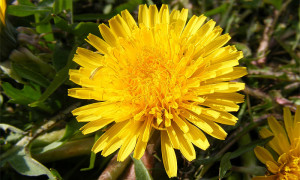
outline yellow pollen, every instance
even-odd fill
[[[300,178],[300,158],[298,153],[293,153],[293,149],[287,156],[287,161],[279,167],[279,172],[278,170],[279,177],[280,179],[284,179],[289,180],[295,179],[295,180]]]

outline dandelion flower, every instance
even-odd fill
[[[272,149],[275,156],[272,155],[272,152],[261,146],[257,146],[254,151],[258,159],[264,164],[265,164],[268,170],[268,175],[261,177],[255,177],[254,180],[264,179],[285,180],[300,180],[300,106],[298,106],[296,112],[294,120],[289,109],[285,107],[284,110],[284,124],[285,128],[273,117],[268,118],[268,123],[271,131],[265,128],[260,131],[260,135],[264,138],[275,136],[267,145]],[[273,158],[277,156],[279,158]]]
[[[6,0],[1,0],[0,5],[0,21],[1,21],[4,26],[5,24],[5,16],[6,8],[7,4],[6,6]]]
[[[98,26],[104,40],[91,34],[88,35],[87,40],[98,52],[93,52],[79,47],[73,60],[81,66],[79,70],[70,70],[70,80],[83,87],[69,89],[69,95],[76,98],[97,100],[98,102],[80,107],[73,111],[79,122],[89,122],[81,128],[83,134],[92,133],[108,125],[111,126],[97,141],[91,150],[96,153],[102,151],[102,156],[108,156],[120,148],[118,155],[118,161],[123,161],[134,151],[133,158],[140,159],[144,153],[148,141],[153,131],[160,131],[162,159],[168,176],[173,177],[177,175],[177,163],[174,149],[178,149],[188,161],[193,161],[196,156],[194,145],[204,150],[209,147],[209,142],[202,131],[218,139],[224,140],[227,134],[218,123],[232,125],[236,124],[237,118],[228,112],[239,110],[237,103],[243,102],[244,96],[235,92],[244,89],[244,83],[230,81],[243,76],[247,73],[245,67],[234,67],[239,64],[238,60],[244,56],[233,46],[222,47],[231,39],[228,34],[221,35],[222,30],[219,26],[215,27],[215,22],[211,20],[204,24],[206,16],[193,16],[186,25],[188,9],[174,10],[170,13],[167,5],[163,5],[159,11],[155,5],[148,6],[140,5],[137,24],[127,10],[109,20],[109,27],[104,24]]]

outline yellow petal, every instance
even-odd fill
[[[180,148],[180,151],[187,160],[190,161],[194,160],[196,157],[195,149],[194,148],[191,142],[186,135],[186,134],[183,133],[178,126],[174,124],[173,127],[177,135],[178,139],[180,143],[179,150]]]
[[[136,159],[139,159],[143,156],[147,146],[147,142],[142,141],[142,136],[140,135],[135,148],[133,157]]]
[[[78,48],[76,52],[77,54],[74,56],[73,61],[74,61],[78,64],[83,67],[85,67],[89,68],[94,69],[98,67],[103,66],[103,64],[102,63],[104,59],[102,55],[98,54],[83,48]]]
[[[180,11],[178,10],[173,10],[170,15],[170,25],[174,25],[170,28],[173,29],[174,29],[175,26],[174,26],[176,22],[177,21],[180,14]]]
[[[205,46],[205,50],[206,50],[204,55],[203,55],[204,57],[208,55],[214,51],[215,50],[221,47],[227,43],[231,38],[229,34],[225,34],[223,35],[218,37],[214,40]]]
[[[138,19],[138,23],[141,28],[142,24],[147,27],[151,26],[150,25],[149,12],[147,5],[141,5],[139,6]]]
[[[108,141],[114,137],[119,132],[120,132],[121,129],[125,127],[128,122],[127,121],[123,121],[125,122],[118,123],[109,128],[109,130],[103,134],[101,136],[96,142],[92,148],[92,151],[96,153],[103,150],[103,148],[107,146]]]
[[[163,24],[168,25],[170,20],[169,14],[170,16],[169,12],[168,5],[167,8],[163,7],[161,8],[160,13],[161,13],[160,16],[161,16],[160,23]]]
[[[277,164],[276,164],[272,161],[268,161],[267,160],[266,165],[268,169],[268,170],[274,174],[276,174],[278,172],[279,168]]]
[[[209,147],[209,143],[206,137],[202,132],[202,131],[193,125],[187,122],[186,123],[188,124],[189,128],[189,132],[187,134],[188,139],[195,145],[203,150],[205,150]]]
[[[295,118],[294,122],[296,123],[300,123],[300,105],[297,105],[295,116],[294,118]]]
[[[174,31],[175,35],[180,36],[185,26],[188,15],[188,9],[182,9],[180,13],[176,22],[175,24],[174,22]]]
[[[288,158],[287,160],[288,156],[287,153],[283,153],[285,154],[280,155],[277,161],[279,162],[277,163],[284,164],[289,161],[288,160]]]
[[[200,115],[202,112],[203,108],[199,106],[190,104],[182,104],[181,106],[185,109],[186,109],[195,113],[196,114]]]
[[[278,141],[279,141],[278,144],[279,147],[283,148],[284,152],[288,151],[290,144],[289,146],[289,141],[286,135],[286,133],[284,129],[277,120],[273,117],[269,117],[268,119],[268,123],[270,128],[272,131],[274,135],[274,136],[279,138]],[[283,146],[284,145],[286,146]]]
[[[210,120],[203,118],[202,119],[214,130],[211,132],[206,132],[205,129],[201,129],[204,131],[213,137],[214,137],[221,140],[225,140],[225,139],[227,135],[227,133],[217,124]]]
[[[130,31],[128,27],[126,28],[127,25],[125,26],[120,23],[120,19],[121,21],[122,19],[120,16],[121,15],[118,15],[114,17],[108,21],[109,23],[110,28],[113,33],[118,37],[127,37],[130,33]],[[118,17],[119,17],[119,22],[118,20],[117,16]]]
[[[159,20],[161,24],[163,21],[166,22],[164,21],[169,21],[167,20],[163,20],[164,16],[163,14],[166,9],[169,14],[169,12],[168,5],[164,4],[162,4],[162,5],[159,12]]]
[[[220,117],[216,119],[209,116],[201,115],[198,116],[201,118],[203,116],[208,119],[215,122],[228,125],[235,125],[238,119],[239,118],[237,118],[231,114],[227,112],[219,111],[220,115]]]
[[[177,175],[177,161],[174,149],[173,150],[172,145],[170,141],[166,131],[161,131],[161,149],[163,161],[164,166],[168,176],[169,176],[169,178],[178,176]]]
[[[202,42],[204,38],[210,34],[214,28],[214,27],[216,23],[215,21],[211,20],[210,20],[202,26],[197,32],[198,38],[197,36],[197,40],[199,41],[200,44]],[[196,39],[196,36],[195,37]]]
[[[118,108],[118,104],[109,102],[98,102],[100,103],[95,103],[83,106],[72,111],[73,115],[78,115],[95,114],[93,113],[100,114],[97,112],[115,113]]]
[[[101,118],[102,116],[101,115],[91,114],[84,114],[86,115],[81,115],[76,117],[77,121],[80,122],[87,122],[97,120]]]
[[[227,61],[218,63],[212,65],[207,68],[207,71],[215,71],[226,68],[231,67],[238,65],[239,65],[239,64],[238,60],[229,60],[231,61]]]
[[[110,46],[110,45],[105,42],[105,41],[98,37],[92,34],[89,34],[87,37],[88,41],[87,39],[87,42],[97,49],[100,53],[105,54],[109,54],[108,48],[109,50]]]
[[[290,140],[293,140],[294,139],[293,132],[294,124],[291,113],[288,107],[284,107],[284,120],[285,128],[289,137]]]
[[[127,24],[131,31],[135,29],[136,27],[137,29],[137,25],[134,19],[128,11],[127,9],[123,11],[122,10],[121,15],[122,17]]]
[[[182,37],[186,37],[188,38],[194,34],[200,27],[204,22],[206,18],[204,15],[202,15],[199,17],[198,17],[194,15],[189,21],[186,26],[181,36]]]
[[[243,53],[240,51],[233,51],[234,46],[228,46],[221,48],[217,49],[209,55],[203,58],[206,60],[209,60],[213,64],[229,61],[234,60],[238,60],[242,58],[243,58]]]
[[[233,67],[233,71],[223,75],[219,76],[218,77],[206,80],[206,83],[210,84],[213,83],[226,81],[230,81],[241,77],[247,74],[247,69],[244,67]]]
[[[123,143],[124,145],[124,140],[115,136],[116,137],[114,137],[108,141],[107,145],[104,148],[101,154],[102,156],[106,157],[111,154],[115,152]]]
[[[231,101],[236,103],[240,103],[244,102],[244,95],[237,93],[213,93],[215,94],[211,94],[204,96],[207,98],[205,99],[220,100],[226,100]]]
[[[197,115],[191,112],[184,110],[180,113],[180,117],[181,116],[185,118],[207,133],[211,133],[213,132],[213,128],[206,122],[203,120]]]
[[[264,164],[266,164],[267,161],[271,161],[275,163],[276,163],[276,162],[270,152],[266,149],[260,146],[256,146],[258,147],[255,147],[254,151],[257,158]]]
[[[215,119],[219,118],[220,114],[219,112],[214,110],[210,108],[202,108],[202,113],[200,114],[212,117]]]
[[[148,142],[150,136],[151,128],[151,124],[153,120],[153,117],[151,116],[147,118],[146,119],[144,123],[145,123],[145,128],[143,133],[142,140],[144,142]]]
[[[6,8],[7,4],[6,6],[6,0],[2,0],[0,4],[0,19],[2,22],[4,26],[5,24],[5,16]]]
[[[185,122],[186,121],[184,121],[175,113],[172,115],[174,116],[173,120],[184,133],[187,133],[189,131],[189,127],[188,126]]]
[[[84,135],[94,132],[100,129],[109,124],[114,120],[112,119],[100,119],[98,120],[92,121],[88,123],[82,127],[80,129]]]
[[[277,152],[277,154],[281,154],[284,153],[281,149],[277,143],[277,142],[274,138],[268,142],[268,144],[273,150]],[[259,132],[259,133],[262,138],[266,138],[271,136],[275,136],[274,135],[272,132],[265,128],[262,128]]]
[[[206,99],[206,101],[201,105],[207,106],[215,110],[221,111],[234,112],[239,110],[239,106],[236,103],[229,101],[218,99],[220,100],[214,99]]]
[[[204,102],[206,100],[204,98],[197,96],[191,95],[187,95],[183,97],[183,99],[188,101],[192,101],[196,102],[200,104]]]
[[[150,5],[149,8],[150,25],[150,27],[154,27],[155,25],[159,23],[158,9],[157,9],[156,5]]]
[[[99,29],[101,33],[102,36],[107,43],[111,46],[117,46],[117,37],[113,31],[108,27],[104,24],[100,24],[102,25],[99,25]]]
[[[120,161],[124,161],[130,154],[134,149],[135,147],[138,135],[139,134],[133,134],[133,135],[128,137],[124,142],[118,153],[118,157],[117,160]]]
[[[300,137],[300,130],[299,132],[300,126],[300,122],[296,122],[298,123],[295,123],[294,128],[294,137]],[[295,139],[294,138],[294,140],[295,140]]]
[[[277,179],[277,175],[271,175],[269,176],[257,176],[252,178],[252,180],[276,180]]]
[[[167,132],[170,140],[172,144],[172,147],[176,149],[179,149],[180,145],[180,143],[177,136],[175,131],[172,127],[171,125],[170,127],[165,128],[167,129]]]
[[[119,14],[114,17],[119,23],[122,27],[124,31],[126,34],[127,35],[131,35],[131,31],[132,31],[123,17],[122,18]]]

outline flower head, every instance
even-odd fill
[[[264,138],[275,136],[267,145],[276,153],[278,158],[274,158],[271,152],[264,148],[265,147],[257,146],[254,150],[255,154],[260,161],[265,164],[269,172],[269,175],[262,177],[256,177],[253,179],[269,179],[292,180],[296,180],[300,179],[300,106],[298,106],[296,112],[294,119],[293,119],[290,111],[288,108],[284,108],[284,122],[285,128],[273,117],[268,118],[268,123],[271,131],[265,128],[260,131],[260,135]]]
[[[1,21],[4,26],[5,24],[5,14],[7,5],[6,4],[6,0],[1,0],[0,5],[0,21]]]
[[[202,131],[218,139],[224,140],[227,134],[217,123],[232,125],[236,124],[237,118],[227,112],[239,110],[237,103],[243,102],[244,96],[235,92],[244,89],[244,83],[230,81],[243,76],[247,73],[245,67],[233,67],[239,65],[238,60],[244,56],[233,46],[222,47],[231,39],[228,34],[221,35],[222,30],[219,26],[215,27],[215,22],[211,20],[204,24],[206,16],[193,16],[186,25],[188,9],[174,10],[170,13],[167,5],[163,5],[159,11],[155,5],[148,6],[140,5],[137,24],[127,10],[109,20],[109,27],[104,24],[100,24],[99,28],[104,40],[91,34],[86,38],[89,43],[98,50],[94,52],[79,47],[73,60],[82,67],[78,70],[70,70],[70,80],[82,86],[81,88],[74,88],[69,90],[69,96],[84,99],[93,99],[99,102],[81,107],[73,111],[79,122],[89,122],[81,128],[84,135],[94,132],[108,125],[112,125],[98,140],[91,149],[96,153],[102,151],[102,156],[107,156],[120,148],[117,159],[122,162],[133,150],[135,159],[141,158],[144,153],[148,141],[154,129],[160,131],[161,139],[161,148],[163,161],[168,177],[177,176],[177,163],[174,149],[179,149],[187,160],[192,161],[196,156],[194,145],[204,150],[209,147],[209,142]]]

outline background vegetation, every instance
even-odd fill
[[[188,16],[205,14],[209,19],[213,19],[224,29],[224,33],[229,33],[233,37],[229,44],[235,44],[237,48],[243,51],[245,56],[240,62],[241,66],[247,66],[249,74],[241,79],[248,85],[242,93],[245,94],[245,103],[241,104],[240,112],[236,113],[239,119],[235,127],[224,127],[228,133],[227,139],[223,141],[210,138],[211,147],[207,151],[197,150],[197,159],[192,162],[185,161],[178,152],[178,179],[214,179],[225,178],[230,180],[239,179],[249,179],[256,175],[263,175],[266,170],[254,155],[253,148],[257,145],[264,145],[269,139],[260,139],[257,132],[261,127],[266,126],[266,118],[271,115],[282,120],[282,106],[289,106],[293,112],[297,104],[300,105],[300,54],[299,47],[300,31],[299,12],[299,0],[233,0],[221,1],[199,0],[68,0],[7,0],[6,26],[1,25],[0,46],[1,89],[0,102],[1,115],[0,134],[0,163],[1,167],[0,178],[4,180],[15,179],[87,179],[108,178],[110,174],[113,179],[135,179],[167,179],[161,160],[161,153],[158,146],[151,146],[142,160],[136,160],[128,159],[122,163],[117,163],[114,155],[107,157],[91,153],[90,149],[95,139],[100,136],[102,132],[87,136],[83,136],[78,129],[83,125],[77,122],[70,111],[79,106],[90,102],[71,98],[67,96],[67,89],[77,86],[68,80],[68,69],[78,67],[72,60],[77,47],[92,48],[85,42],[85,38],[89,32],[99,36],[98,23],[106,23],[109,19],[123,10],[128,9],[136,19],[138,4],[157,4],[158,8],[163,3],[169,4],[170,9],[188,8],[190,12]]]

